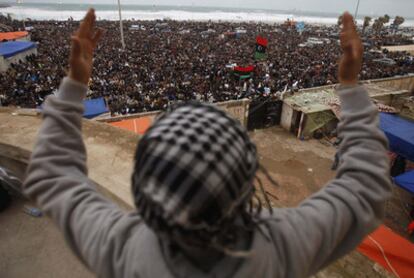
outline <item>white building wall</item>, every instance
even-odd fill
[[[285,130],[290,131],[292,123],[293,114],[293,110],[291,106],[289,106],[285,101],[282,108],[281,121],[281,125]]]
[[[27,56],[33,54],[37,55],[37,48],[33,48],[24,52],[18,53],[18,54],[11,57],[5,59],[3,56],[0,56],[0,72],[2,72],[7,71],[7,70],[13,62],[14,63],[19,63],[20,60],[25,61]]]

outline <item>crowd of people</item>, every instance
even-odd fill
[[[282,24],[276,25],[220,22],[128,21],[124,23],[126,48],[122,49],[118,22],[99,21],[98,26],[106,30],[102,43],[98,49],[94,63],[95,69],[88,94],[89,98],[105,97],[112,115],[134,113],[165,109],[174,102],[193,100],[217,102],[243,98],[279,97],[284,92],[296,91],[300,89],[336,83],[337,64],[340,51],[337,26],[307,26],[303,33],[298,33],[295,28]],[[69,20],[64,22],[50,21],[32,21],[25,24],[34,28],[30,32],[32,41],[38,42],[38,55],[29,57],[26,62],[13,65],[6,73],[0,73],[0,103],[4,106],[11,105],[32,108],[41,105],[47,95],[55,93],[67,69],[67,61],[61,57],[68,57],[70,35],[78,25],[77,21]],[[392,40],[394,44],[405,43],[404,38],[395,34],[388,37],[365,36],[366,55],[361,76],[362,80],[388,77],[410,73],[414,73],[414,64],[413,57],[403,52],[387,53],[377,50],[386,41]],[[257,34],[269,39],[267,51],[267,59],[263,61],[254,61],[254,55]],[[230,65],[244,66],[255,65],[255,70],[250,79],[240,80],[234,73]],[[0,23],[10,26],[14,29],[21,28],[22,23],[1,17]],[[302,46],[310,38],[325,39],[323,44]],[[374,60],[385,57],[393,59],[396,63],[388,65],[380,64]],[[236,33],[237,28],[244,31]]]

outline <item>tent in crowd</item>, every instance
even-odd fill
[[[17,32],[0,32],[0,42],[9,41],[16,41],[14,40],[22,41],[22,40],[26,41],[30,41],[30,37],[28,32],[26,31],[19,31]]]
[[[27,56],[33,54],[37,55],[37,44],[32,42],[26,41],[11,41],[0,43],[0,72],[7,71],[10,65],[14,63],[18,63],[25,60]]]
[[[413,195],[414,193],[414,171],[410,171],[394,178],[394,182],[399,186],[407,191],[412,193]]]
[[[365,242],[365,247],[362,246],[364,250],[359,250],[379,263],[392,272],[398,277],[411,277],[414,272],[414,262],[413,258],[414,250],[414,244],[408,241],[405,241],[397,236],[392,234],[392,231],[383,228],[372,235],[377,237],[377,241],[376,245],[380,244],[383,250],[381,255],[375,246],[369,246],[370,242]],[[380,113],[380,126],[389,140],[389,149],[393,152],[404,159],[414,161],[414,122],[407,120],[396,115]],[[394,183],[405,191],[414,195],[414,171],[410,171],[394,177]],[[408,227],[409,233],[414,231],[414,221]],[[385,256],[389,258],[386,261]]]
[[[109,111],[104,98],[96,98],[98,99],[85,100],[84,103],[85,111],[83,116],[86,118],[90,119],[98,116],[105,113],[108,113]]]
[[[380,126],[386,135],[389,141],[389,146],[391,151],[403,158],[414,162],[414,122],[407,120],[396,115],[381,113],[380,116]],[[414,196],[414,171],[411,171],[398,176],[394,178],[394,183]]]
[[[386,135],[389,141],[391,151],[411,161],[414,161],[414,122],[405,119],[398,116],[384,113],[380,113],[380,125],[382,129]]]

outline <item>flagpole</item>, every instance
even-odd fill
[[[357,18],[360,4],[360,0],[358,0],[356,9],[355,14],[355,18],[354,16],[356,22],[357,20]]]
[[[125,43],[123,29],[123,25],[121,9],[121,5],[120,0],[118,0],[119,19],[120,24],[120,28],[121,38],[122,47],[124,50],[126,46]]]

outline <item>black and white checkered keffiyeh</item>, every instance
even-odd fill
[[[135,170],[133,176],[133,191],[136,207],[148,225],[156,231],[162,233],[186,233],[190,235],[197,233],[208,235],[219,232],[222,224],[233,219],[251,198],[254,190],[253,182],[258,166],[256,147],[251,141],[245,129],[235,120],[213,105],[192,103],[180,107],[162,116],[148,131],[140,141],[137,149]]]

